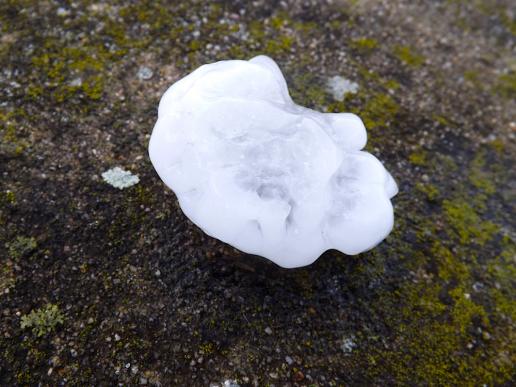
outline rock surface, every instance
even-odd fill
[[[513,57],[515,25],[511,0],[443,1],[382,0],[352,1],[203,1],[75,2],[8,0],[0,2],[0,379],[2,385],[278,385],[510,385],[515,377],[515,329],[514,129],[516,77]],[[159,98],[168,86],[202,64],[230,58],[248,59],[260,53],[274,57],[284,71],[294,102],[323,112],[354,112],[362,118],[369,132],[368,150],[380,159],[398,180],[400,191],[394,200],[396,223],[390,236],[373,251],[351,257],[331,250],[309,267],[287,271],[261,258],[245,255],[205,235],[183,216],[172,193],[157,178],[146,152]],[[120,190],[105,183],[100,175],[116,165],[139,177],[139,184]],[[327,81],[336,74],[359,84],[358,90],[338,101],[327,89]],[[34,317],[31,327],[20,327],[24,316]]]

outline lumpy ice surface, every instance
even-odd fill
[[[159,106],[158,119],[152,134],[149,147],[150,158],[160,177],[175,193],[186,216],[208,234],[245,252],[266,257],[282,267],[297,267],[312,264],[325,250],[334,248],[348,254],[356,254],[374,247],[388,235],[393,225],[393,210],[390,200],[397,192],[396,183],[379,160],[362,150],[367,140],[365,127],[358,116],[347,113],[322,113],[296,105],[290,97],[284,77],[275,62],[266,56],[258,56],[248,61],[228,60],[202,66],[170,87],[163,96]]]

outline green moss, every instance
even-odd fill
[[[438,198],[439,194],[439,192],[438,188],[434,185],[428,183],[426,184],[419,182],[416,185],[416,189],[424,194],[428,200],[433,202],[434,201]]]
[[[495,308],[501,315],[509,317],[512,321],[516,321],[516,300],[513,293],[514,284],[516,277],[516,267],[514,264],[514,258],[516,255],[516,243],[510,237],[506,236],[502,239],[502,250],[495,259],[490,262],[487,267],[487,273],[490,279],[496,286],[489,288],[489,291],[495,301]]]
[[[324,84],[317,75],[309,72],[303,72],[293,78],[290,85],[289,91],[294,101],[302,106],[307,106],[312,108],[321,109],[330,101],[328,91],[324,88]]]
[[[36,249],[37,245],[36,240],[32,237],[18,236],[14,241],[10,242],[7,246],[9,250],[9,254],[12,259],[17,259],[21,258],[25,256],[31,252]]]
[[[25,369],[26,370],[22,370],[16,373],[16,378],[17,382],[21,385],[29,385],[33,382],[32,377],[32,376],[29,370]]]
[[[497,7],[499,16],[503,26],[514,36],[516,36],[516,20],[513,14],[509,12],[509,10],[506,10],[500,7],[500,8]],[[512,16],[508,16],[511,15],[512,14]]]
[[[8,260],[2,260],[0,263],[0,294],[2,294],[8,289],[12,288],[15,284],[15,276],[12,262]]]
[[[203,355],[209,355],[213,353],[215,349],[215,347],[213,343],[209,342],[205,343],[204,343],[199,346],[199,353]]]
[[[33,77],[39,82],[28,85],[28,96],[32,98],[50,98],[56,103],[61,103],[77,97],[94,101],[98,100],[102,97],[109,68],[127,53],[129,48],[139,47],[140,40],[130,38],[123,24],[116,22],[106,17],[102,24],[102,28],[99,34],[112,43],[107,45],[93,39],[85,38],[80,44],[74,43],[65,44],[57,38],[49,37],[31,58]],[[74,26],[79,29],[92,22],[88,18],[79,18],[74,20]]]
[[[342,26],[343,26],[343,22],[340,20],[336,19],[329,22],[329,27],[333,30],[337,31],[341,30]]]
[[[106,59],[99,59],[105,56],[112,56],[103,49],[93,49],[90,47],[83,47],[79,48],[73,47],[56,48],[57,43],[52,42],[47,52],[32,57],[32,62],[35,69],[43,74],[47,80],[50,94],[56,102],[63,102],[78,93],[82,93],[86,97],[96,101],[101,98],[104,87],[104,80],[105,76],[102,73],[105,65]],[[30,95],[37,97],[43,94],[42,88],[32,87]],[[76,86],[70,83],[77,78],[81,80]]]
[[[295,21],[294,23],[293,21],[293,26],[297,32],[301,34],[305,38],[310,35],[317,31],[318,26],[317,23],[313,22],[307,22]]]
[[[313,84],[312,83],[306,91],[305,95],[307,102],[301,106],[313,106],[322,107],[327,100],[327,94],[326,90]]]
[[[445,246],[438,241],[434,241],[431,246],[430,253],[432,260],[437,266],[437,273],[440,279],[447,282],[452,280],[459,281],[459,283],[466,283],[470,276],[467,265],[464,263]]]
[[[399,110],[398,104],[387,94],[378,93],[366,101],[365,105],[359,112],[367,128],[372,129],[388,125],[395,117]]]
[[[499,229],[497,225],[489,221],[483,221],[468,203],[459,199],[454,200],[443,200],[443,207],[447,222],[451,227],[454,234],[462,244],[467,244],[474,242],[480,245],[484,245],[488,241],[497,233]]]
[[[202,43],[200,41],[196,40],[192,40],[189,44],[189,48],[191,51],[195,51],[199,50],[202,46]]]
[[[498,154],[502,154],[504,152],[505,148],[505,144],[503,140],[498,138],[493,140],[488,143],[491,148],[495,150]]]
[[[249,34],[250,32],[250,37],[254,40],[259,41],[263,40],[265,37],[265,30],[262,22],[255,20],[253,20],[253,21],[249,23],[248,28]]]
[[[483,87],[483,85],[480,79],[480,75],[478,71],[474,70],[466,70],[464,74],[464,79],[476,88],[480,88],[479,89]]]
[[[453,385],[502,384],[512,377],[511,359],[500,358],[498,354],[506,350],[509,354],[514,350],[513,333],[508,321],[498,321],[497,325],[509,328],[499,332],[494,331],[492,321],[499,319],[502,310],[507,313],[514,313],[514,301],[510,301],[508,295],[495,290],[501,306],[494,310],[479,303],[472,294],[474,264],[462,262],[474,250],[468,245],[461,247],[462,253],[458,254],[434,238],[429,251],[421,254],[411,254],[410,265],[415,270],[413,279],[402,284],[395,290],[390,289],[380,294],[376,307],[380,312],[383,321],[393,333],[388,339],[389,345],[384,347],[375,343],[362,350],[367,359],[368,373],[374,378],[389,374],[396,385]],[[507,278],[513,274],[504,272]],[[481,339],[476,335],[482,331]],[[502,265],[499,261],[496,268]],[[514,251],[507,254],[513,256]]]
[[[378,47],[378,43],[376,39],[363,37],[351,41],[350,46],[353,48],[363,52],[368,52],[373,50]]]
[[[394,91],[399,89],[401,87],[400,83],[395,80],[388,80],[384,82],[383,83],[383,87],[390,91]]]
[[[381,85],[383,80],[382,78],[377,72],[373,71],[369,68],[358,63],[359,62],[354,62],[354,64],[357,68],[359,75],[368,83],[372,83],[377,85]]]
[[[433,163],[433,167],[437,167],[438,166],[448,173],[458,172],[457,171],[459,167],[455,161],[451,156],[439,153],[433,155],[432,159]]]
[[[26,112],[22,109],[18,109],[4,114],[0,113],[0,150],[8,154],[15,156],[20,156],[29,145],[28,141],[22,137],[22,134],[18,123],[22,119],[26,118]]]
[[[458,331],[461,335],[465,335],[475,319],[480,321],[476,325],[489,326],[489,320],[486,312],[482,306],[472,301],[471,296],[463,287],[459,286],[449,291],[448,295],[453,299],[453,305],[451,312],[452,323],[456,326]]]
[[[414,52],[410,47],[406,46],[396,46],[393,51],[395,56],[402,62],[408,66],[416,68],[421,66],[425,62],[425,57],[421,55]]]
[[[464,79],[467,81],[474,83],[478,82],[479,73],[475,70],[466,70],[464,73]]]
[[[441,115],[435,114],[433,116],[432,114],[432,119],[438,123],[442,126],[448,127],[452,126],[452,123],[445,117]]]
[[[427,162],[427,155],[425,151],[417,151],[419,152],[414,152],[409,155],[409,161],[413,164],[419,166],[424,166]]]
[[[483,152],[478,152],[473,161],[472,162],[469,177],[469,181],[478,189],[489,195],[493,194],[496,190],[494,182],[491,179],[492,174],[484,172],[485,161]]]
[[[391,326],[396,335],[391,339],[396,343],[397,350],[380,350],[369,353],[375,364],[381,363],[380,367],[370,369],[374,376],[376,368],[381,368],[383,374],[387,373],[393,376],[397,384],[404,385],[408,383],[420,384],[430,382],[440,385],[458,384],[462,377],[457,374],[456,366],[464,359],[453,356],[462,346],[462,339],[452,324],[441,323],[442,316],[446,314],[448,306],[440,301],[438,296],[440,287],[429,284],[418,284],[414,285],[407,285],[400,289],[397,308],[404,319],[391,322],[397,326]]]
[[[496,89],[495,90],[501,95],[506,98],[510,98],[512,99],[516,98],[516,72],[510,72],[499,76]]]
[[[271,56],[275,56],[280,55],[286,52],[290,51],[291,48],[294,42],[294,37],[287,35],[279,36],[275,39],[272,39],[267,42],[265,46],[265,52]]]
[[[22,154],[24,150],[27,146],[26,142],[18,138],[16,126],[12,125],[8,125],[0,129],[0,133],[2,134],[2,148],[10,148],[13,154],[18,155]]]
[[[294,21],[287,12],[280,11],[276,11],[268,18],[264,20],[250,20],[246,26],[250,38],[237,42],[229,43],[229,46],[224,56],[225,60],[228,56],[239,59],[249,59],[252,55],[264,54],[269,55],[279,61],[284,57],[295,49],[298,40],[307,38],[317,31],[317,26],[314,22]],[[227,30],[217,34],[215,41],[219,41],[222,37],[238,30],[237,26],[228,26],[229,31]],[[300,53],[299,62],[304,62],[303,53]],[[220,25],[217,20],[214,24]]]
[[[328,108],[329,111],[338,112],[351,112],[360,115],[367,129],[374,129],[389,126],[394,119],[400,108],[399,106],[390,95],[378,92],[370,93],[362,90],[355,94],[347,93],[343,101],[331,104]]]
[[[27,315],[22,316],[20,325],[22,329],[30,328],[35,335],[40,336],[45,335],[53,331],[57,325],[64,323],[64,315],[60,311],[57,305],[53,304],[47,304],[45,307],[32,311]]]
[[[290,19],[289,19],[287,14],[283,13],[278,13],[270,19],[270,23],[272,27],[278,30],[282,28]]]
[[[16,196],[13,191],[7,190],[3,192],[0,192],[0,206],[11,205],[17,204],[16,203]]]

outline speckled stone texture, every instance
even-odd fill
[[[312,386],[369,385],[512,385],[516,354],[515,227],[515,105],[516,85],[514,5],[508,0],[411,1],[407,0],[319,1],[109,1],[100,4],[84,0],[72,2],[7,0],[0,2],[0,385],[238,385]],[[160,181],[148,159],[147,148],[160,96],[170,84],[204,63],[225,59],[246,59],[266,53],[281,65],[295,103],[321,111],[358,113],[369,131],[368,151],[380,158],[399,183],[400,193],[394,198],[396,223],[392,234],[376,249],[352,258],[331,250],[309,267],[287,271],[261,258],[243,254],[207,236],[183,216],[172,193]],[[106,183],[100,174],[117,166],[139,177],[139,183],[121,190]],[[357,92],[335,97],[326,85],[336,75],[358,84]]]

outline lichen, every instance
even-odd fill
[[[123,189],[133,186],[139,182],[139,177],[133,174],[129,171],[124,170],[119,167],[114,167],[102,173],[102,177],[104,181],[116,188]]]
[[[32,311],[27,315],[22,316],[20,325],[22,329],[30,328],[35,335],[39,336],[43,336],[53,331],[57,325],[64,323],[64,316],[56,304],[47,304],[45,307]]]
[[[35,250],[37,246],[36,240],[32,237],[18,236],[16,239],[9,243],[7,245],[10,257],[10,258],[15,259],[19,259],[25,256]]]

